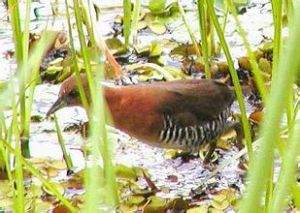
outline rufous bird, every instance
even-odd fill
[[[111,86],[103,85],[105,99],[110,110],[114,126],[118,129],[141,141],[154,146],[166,148],[178,149],[194,153],[198,153],[200,148],[208,144],[210,148],[204,160],[204,164],[208,162],[216,146],[216,142],[219,136],[227,130],[232,127],[232,123],[228,121],[231,112],[230,108],[235,98],[234,91],[225,84],[210,80],[175,80],[173,81],[164,82],[144,83],[135,85],[121,86]],[[81,100],[74,75],[63,82],[59,92],[59,97],[47,113],[47,116],[64,107],[77,106],[82,106]],[[86,76],[81,74],[84,91],[89,91]],[[89,92],[85,95],[89,98]]]

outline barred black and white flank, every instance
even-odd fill
[[[168,146],[189,151],[190,152],[198,152],[201,146],[205,145],[216,139],[218,137],[225,131],[228,125],[227,121],[230,114],[230,107],[228,107],[215,118],[215,119],[202,122],[198,124],[186,126],[182,126],[177,123],[170,115],[164,116],[164,128],[161,130],[159,139],[163,143],[168,147]]]

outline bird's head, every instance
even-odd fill
[[[71,76],[62,83],[59,93],[58,98],[48,111],[46,115],[47,116],[56,112],[56,111],[65,107],[74,106],[81,106],[82,104],[79,91],[77,84],[77,82],[75,76]],[[86,92],[87,99],[90,96],[87,94],[89,90],[86,77],[85,75],[80,75],[81,81],[83,85],[84,92]]]

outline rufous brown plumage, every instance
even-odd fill
[[[230,108],[235,98],[234,92],[225,84],[210,80],[176,80],[174,81],[147,83],[125,86],[110,86],[104,85],[104,95],[111,113],[115,127],[145,143],[164,148],[172,148],[179,149],[191,152],[197,152],[204,145],[210,144],[211,148],[206,159],[207,162],[214,149],[216,143],[216,139],[229,128],[231,124],[227,121],[230,114]],[[63,107],[70,106],[82,106],[76,82],[75,77],[71,77],[62,83],[58,99],[47,113],[48,115]],[[88,90],[87,81],[85,75],[81,75],[81,79],[86,92]],[[89,92],[85,95],[89,96]]]

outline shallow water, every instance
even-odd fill
[[[148,170],[157,187],[166,187],[170,189],[167,193],[161,192],[157,194],[163,197],[188,197],[192,189],[197,187],[207,176],[210,172],[201,166],[201,161],[197,159],[185,163],[179,158],[174,160],[166,159],[165,150],[158,148],[152,147],[132,139],[126,135],[112,128],[108,128],[110,133],[111,142],[115,144],[114,161],[117,163],[144,168]],[[239,17],[243,26],[247,32],[249,41],[255,50],[258,46],[273,34],[271,10],[271,5],[265,1],[253,1],[247,8],[247,12]],[[43,157],[47,156],[56,159],[62,159],[62,153],[56,137],[54,122],[49,120],[45,120],[38,123],[32,123],[31,127],[30,144],[31,153],[33,157]],[[14,60],[5,58],[4,55],[8,50],[13,50],[14,48],[10,26],[7,21],[6,10],[1,3],[0,10],[0,80],[8,79],[15,71],[16,67]],[[56,98],[60,85],[43,84],[37,86],[35,92],[32,115],[40,115],[44,116],[47,111]],[[221,189],[226,189],[235,184],[239,189],[243,189],[243,182],[241,177],[243,173],[238,167],[238,161],[234,161],[219,172],[218,175],[210,180],[217,183],[216,190]],[[41,15],[37,21],[32,16],[31,28],[36,32],[44,29],[46,25],[53,24],[52,28],[59,30],[65,30],[67,25],[61,17],[54,19],[49,12],[49,1],[43,1],[43,4],[38,3],[32,7],[37,8],[41,7]],[[78,171],[84,167],[83,155],[80,149],[84,141],[79,135],[73,132],[64,132],[63,134],[66,144],[67,150],[71,155],[74,164]],[[156,40],[169,38],[184,43],[189,42],[189,37],[183,25],[179,25],[175,22],[174,26],[169,26],[174,32],[160,36],[156,36],[148,33],[144,33],[138,38],[138,42],[149,42]],[[246,55],[242,40],[238,35],[233,21],[229,18],[229,23],[226,27],[226,37],[227,41],[230,46],[230,50],[234,58]],[[76,107],[59,110],[57,114],[62,129],[69,124],[78,123],[87,119],[84,110]],[[112,33],[111,26],[114,18],[117,13],[121,14],[122,10],[118,7],[113,10],[105,10],[103,14],[103,27],[102,32],[105,37],[110,37]],[[197,17],[195,14],[196,8],[192,1],[188,1],[187,5],[195,11],[186,14],[190,23],[196,23]],[[237,150],[233,150],[228,151],[218,150],[223,156],[221,161],[225,161],[236,154]],[[122,1],[111,1],[99,1],[103,5],[108,2],[110,6],[117,5],[121,5]],[[168,180],[168,176],[177,176],[177,181],[171,182]],[[141,187],[146,187],[146,182],[140,178],[139,183]],[[196,32],[198,31],[198,23],[191,28]],[[248,113],[252,112],[252,108],[248,104]],[[220,55],[221,60],[224,59],[224,55]],[[235,103],[234,110],[238,109]]]

